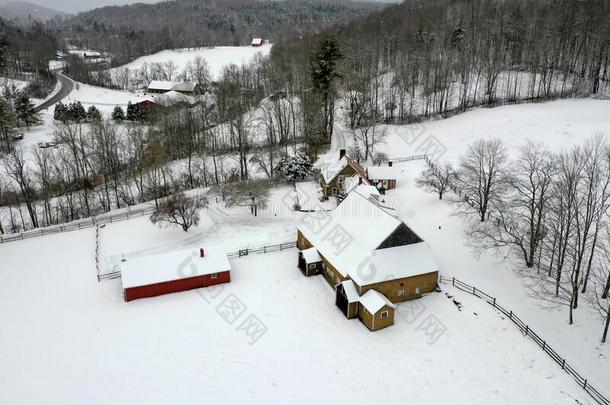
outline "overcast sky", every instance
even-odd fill
[[[122,5],[136,3],[155,3],[160,1],[158,0],[24,0],[53,9],[69,13],[75,13],[109,5]],[[386,2],[398,2],[402,0],[371,0],[369,1]]]

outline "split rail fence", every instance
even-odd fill
[[[95,217],[79,220],[64,224],[35,229],[19,233],[3,235],[0,235],[0,244],[24,240],[26,239],[54,234],[79,230],[89,228],[100,225],[117,222],[133,218],[150,214],[155,210],[154,206],[134,210],[128,208],[124,211],[115,213],[108,213]]]
[[[584,377],[579,373],[569,364],[565,358],[560,356],[554,349],[527,324],[520,319],[513,311],[505,308],[498,304],[496,298],[475,287],[465,283],[454,277],[448,277],[440,276],[440,283],[447,283],[459,289],[477,297],[483,300],[507,316],[525,335],[529,337],[555,362],[566,372],[573,377],[576,382],[600,405],[610,405],[610,400],[603,395],[593,386],[589,383],[587,378]]]

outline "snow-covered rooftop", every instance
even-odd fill
[[[191,92],[195,90],[196,84],[192,82],[178,82],[164,81],[152,80],[148,86],[148,90],[163,91],[178,91]]]
[[[376,197],[380,196],[380,193],[378,189],[374,186],[366,184],[361,184],[357,186],[356,186],[354,190],[363,196],[368,197]]]
[[[359,294],[357,290],[356,286],[352,280],[346,280],[338,284],[343,286],[348,303],[358,302],[360,298]]]
[[[322,260],[316,248],[312,247],[313,248],[306,249],[302,251],[303,257],[306,263],[308,264],[321,262]]]
[[[154,284],[175,280],[196,277],[203,275],[227,271],[231,269],[229,261],[223,248],[219,246],[204,247],[204,258],[200,257],[200,249],[190,249],[178,250],[164,253],[133,258],[121,263],[121,275],[123,288],[128,288]]]
[[[359,299],[360,304],[364,306],[371,314],[375,314],[382,308],[386,305],[396,310],[396,306],[391,302],[382,294],[373,289],[369,289],[364,295],[362,295]]]
[[[305,237],[314,245],[321,255],[330,260],[335,268],[345,277],[349,271],[355,271],[361,266],[366,265],[366,260],[370,255],[401,223],[398,218],[386,211],[373,197],[365,196],[355,190],[347,196],[338,207],[323,220],[324,226],[323,232],[317,230],[315,226],[308,222],[311,218],[307,217],[298,227]]]
[[[325,182],[328,183],[334,179],[344,168],[348,166],[349,162],[345,156],[338,160],[332,159],[326,162],[326,167],[322,169],[322,174]]]
[[[369,180],[382,180],[395,179],[398,177],[400,170],[394,167],[384,166],[373,166],[367,168],[367,172]]]
[[[383,281],[410,277],[439,271],[439,266],[434,257],[429,246],[426,242],[420,242],[407,245],[375,250],[370,255],[370,264],[366,267],[361,268],[359,271],[350,272],[350,277],[360,286],[368,285],[378,283]]]

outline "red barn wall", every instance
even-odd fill
[[[129,301],[141,298],[151,297],[205,287],[230,282],[230,271],[226,271],[217,273],[218,277],[212,280],[211,275],[204,275],[190,278],[186,278],[148,285],[129,288],[124,290],[124,295],[125,301]]]

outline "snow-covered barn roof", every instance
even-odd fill
[[[394,167],[384,166],[373,166],[367,168],[367,175],[370,180],[384,180],[397,179],[399,174],[400,170]]]
[[[149,83],[148,90],[161,91],[193,92],[195,90],[196,84],[192,82],[180,82],[162,81],[154,80]]]
[[[204,257],[200,257],[200,249],[186,249],[133,258],[121,263],[121,276],[123,288],[128,288],[154,284],[227,271],[231,269],[229,261],[223,248],[219,246],[204,247]]]
[[[372,252],[370,258],[370,263],[367,268],[363,268],[359,271],[349,272],[350,276],[359,286],[374,284],[388,280],[406,278],[439,271],[439,266],[432,254],[429,244],[422,242],[389,248],[379,249]]]
[[[374,314],[378,312],[382,308],[386,305],[396,310],[396,306],[385,297],[384,295],[373,289],[369,289],[364,295],[362,295],[359,299],[360,304],[364,306],[370,313]]]
[[[355,190],[348,195],[336,209],[325,219],[324,232],[320,232],[307,221],[311,219],[308,215],[298,227],[302,234],[314,245],[321,255],[330,260],[335,268],[345,277],[349,271],[355,271],[365,260],[373,250],[377,249],[385,239],[389,237],[402,222],[396,217],[390,213],[373,197],[364,196]],[[344,242],[338,245],[340,239]]]
[[[354,190],[363,196],[368,198],[369,197],[378,197],[381,195],[378,189],[374,186],[366,184],[361,184],[357,186],[356,186]]]

